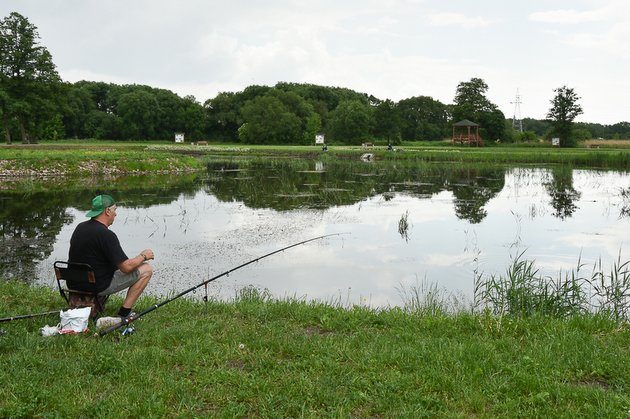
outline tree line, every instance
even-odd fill
[[[478,77],[458,84],[452,104],[445,104],[428,96],[415,96],[395,102],[345,88],[282,82],[272,86],[252,85],[239,92],[223,92],[201,104],[192,96],[181,97],[169,90],[140,85],[119,85],[111,83],[85,81],[66,83],[61,80],[48,50],[40,44],[37,29],[26,17],[14,12],[0,22],[0,129],[8,144],[18,138],[24,143],[63,138],[86,138],[120,140],[171,140],[175,132],[183,132],[189,140],[209,139],[219,141],[255,144],[312,144],[316,134],[325,134],[327,142],[358,144],[367,141],[379,141],[397,144],[403,141],[433,141],[450,137],[453,122],[467,119],[479,124],[482,138],[492,141],[526,141],[536,137],[560,136],[564,145],[570,145],[577,137],[630,138],[630,123],[624,122],[610,126],[598,124],[572,124],[573,119],[582,111],[576,94],[567,87],[557,88],[547,120],[524,119],[525,133],[514,132],[510,120],[486,96],[488,85]]]

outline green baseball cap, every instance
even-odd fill
[[[86,217],[92,218],[97,216],[101,214],[105,209],[111,206],[116,204],[113,198],[109,195],[99,195],[94,197],[92,201],[92,208],[86,215]]]

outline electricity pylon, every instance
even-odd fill
[[[521,117],[520,104],[522,103],[520,94],[519,93],[518,89],[517,88],[515,101],[511,102],[510,103],[515,105],[513,119],[513,129],[519,131],[519,132],[523,132],[522,120]]]

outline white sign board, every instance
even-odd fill
[[[315,143],[318,144],[323,144],[325,143],[325,139],[323,134],[317,134],[315,137]]]
[[[552,138],[552,146],[560,146],[560,139],[558,138]]]
[[[175,142],[178,143],[183,143],[184,141],[184,133],[175,133]]]

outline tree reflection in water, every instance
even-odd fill
[[[578,208],[575,202],[580,199],[581,193],[574,188],[573,183],[573,172],[571,168],[562,167],[551,170],[551,179],[543,183],[550,197],[550,204],[554,210],[553,215],[563,220],[570,217]]]

